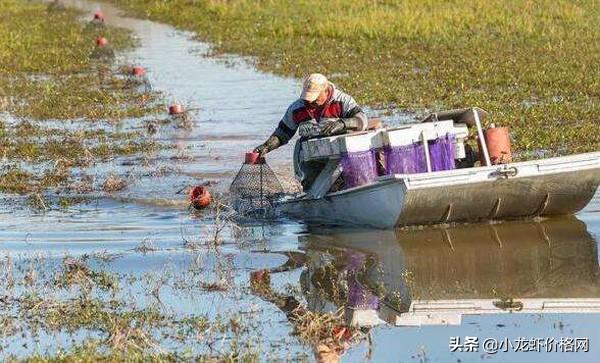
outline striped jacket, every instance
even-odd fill
[[[307,107],[302,99],[298,99],[289,106],[273,135],[279,138],[282,145],[288,143],[295,133],[301,123],[308,122],[317,124],[323,120],[328,119],[336,119],[353,117],[362,111],[356,102],[353,97],[339,90],[331,83],[329,90],[330,94],[326,102],[323,106],[317,108]],[[365,130],[367,126],[365,122],[361,129]]]

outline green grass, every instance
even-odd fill
[[[596,1],[457,0],[443,1],[425,0],[393,1],[344,0],[291,2],[280,0],[259,1],[175,0],[120,0],[114,2],[138,15],[162,21],[197,32],[199,37],[212,42],[216,52],[228,52],[257,57],[259,69],[298,77],[317,71],[330,75],[333,81],[352,94],[363,104],[397,108],[410,111],[438,110],[475,105],[486,109],[493,114],[487,122],[511,126],[514,137],[514,148],[520,151],[544,149],[560,154],[599,150],[600,146],[600,77],[597,70],[600,60],[600,9]]]
[[[48,13],[45,5],[40,2],[12,0],[3,0],[0,4],[0,32],[4,40],[0,43],[0,74],[14,74],[19,73],[52,75],[77,73],[90,67],[92,62],[89,57],[95,46],[95,40],[99,35],[108,38],[111,46],[116,49],[124,49],[134,45],[130,32],[120,28],[109,27],[99,30],[87,27],[77,19],[81,13],[70,8],[65,11]]]
[[[47,5],[40,2],[5,0],[0,3],[0,68],[0,112],[8,112],[19,121],[10,125],[0,115],[0,157],[9,164],[0,171],[0,192],[26,194],[34,191],[38,197],[46,189],[69,185],[70,179],[69,168],[85,166],[107,158],[153,151],[157,145],[140,132],[121,132],[120,120],[141,117],[158,112],[158,93],[140,93],[127,85],[123,74],[129,68],[94,59],[95,39],[100,36],[106,37],[113,51],[121,51],[135,46],[131,32],[122,28],[90,26],[79,19],[81,13],[71,9],[48,11]],[[70,125],[49,127],[43,125],[43,120],[67,121]],[[23,163],[41,172],[22,170]],[[54,169],[36,168],[53,162]],[[99,127],[98,122],[109,125],[107,131]],[[74,120],[80,121],[77,127],[69,123]]]

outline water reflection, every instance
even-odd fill
[[[310,309],[321,311],[332,311],[345,306],[348,323],[363,326],[386,322],[398,325],[459,324],[464,314],[497,314],[507,312],[538,313],[573,312],[600,312],[600,286],[597,244],[588,232],[585,224],[573,217],[531,223],[515,222],[492,225],[470,225],[420,230],[337,232],[312,230],[310,234],[299,237],[301,246],[306,252],[306,269],[301,276],[301,284]]]

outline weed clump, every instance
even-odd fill
[[[103,184],[102,188],[105,192],[110,193],[120,191],[126,188],[127,186],[127,182],[122,178],[115,174],[109,174],[109,175]]]
[[[56,276],[56,284],[58,287],[65,288],[77,285],[81,287],[85,292],[89,293],[93,287],[98,287],[104,290],[113,290],[118,288],[118,280],[113,276],[104,271],[97,272],[91,269],[86,262],[87,258],[80,258],[66,257],[63,261],[62,272]]]
[[[5,193],[9,193],[24,194],[30,191],[31,187],[29,183],[30,174],[27,172],[19,168],[11,168],[0,175],[0,191]]]

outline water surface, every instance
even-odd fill
[[[68,2],[91,12],[102,8],[109,23],[133,29],[141,46],[122,56],[130,62],[144,66],[155,89],[166,93],[167,99],[200,110],[192,112],[192,130],[165,128],[156,137],[173,142],[186,158],[165,158],[162,162],[179,170],[175,175],[141,177],[115,199],[106,199],[42,213],[13,206],[0,210],[0,250],[3,257],[9,257],[24,269],[15,273],[22,278],[31,264],[51,270],[59,266],[64,256],[114,256],[108,261],[92,257],[92,264],[124,277],[120,295],[141,306],[157,304],[146,292],[160,276],[166,276],[165,287],[159,292],[161,308],[178,315],[200,314],[210,317],[242,315],[250,328],[248,340],[260,347],[261,356],[283,359],[313,358],[312,349],[292,335],[293,327],[279,307],[249,290],[251,272],[263,269],[275,269],[271,278],[272,289],[306,304],[312,311],[332,311],[349,307],[347,317],[365,326],[380,324],[364,330],[372,336],[349,347],[342,358],[347,361],[472,361],[492,359],[498,361],[563,361],[567,358],[593,362],[600,353],[599,313],[600,297],[598,246],[600,239],[600,198],[597,194],[590,206],[576,216],[549,220],[388,231],[315,229],[291,221],[274,224],[228,225],[223,229],[217,250],[211,242],[220,221],[190,214],[188,210],[176,204],[153,203],[157,200],[185,201],[180,188],[202,181],[213,181],[215,190],[225,190],[240,166],[243,153],[265,140],[300,89],[299,81],[257,72],[247,60],[231,57],[208,58],[209,45],[193,39],[192,35],[163,24],[121,16],[113,7],[91,2],[73,0]],[[486,355],[481,346],[477,352],[451,352],[450,337],[496,339],[589,338],[589,353],[502,352]],[[70,346],[96,333],[83,331],[44,336],[4,337],[0,353],[23,356]],[[291,146],[270,153],[269,162],[284,179],[290,177]],[[209,290],[204,283],[227,280],[232,284],[226,291]],[[298,264],[286,269],[277,269],[292,255],[303,256]],[[163,349],[182,350],[182,343],[166,339],[161,341]],[[208,351],[202,340],[190,346],[195,353]],[[128,168],[127,160],[115,160],[111,168]],[[565,313],[538,309],[544,301],[547,310],[558,305]],[[140,245],[153,247],[149,252],[139,249]],[[439,308],[453,306],[452,312]]]

